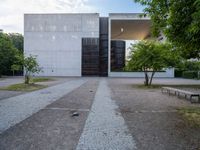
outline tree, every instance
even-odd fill
[[[19,49],[17,50],[21,53],[23,53],[23,49],[24,39],[22,34],[16,33],[9,33],[8,35],[12,43],[16,49]]]
[[[9,39],[8,35],[1,32],[0,35],[0,77],[3,74],[7,74],[11,69],[11,65],[13,64],[15,60],[15,56],[17,53],[17,51],[12,44],[11,40]]]
[[[15,75],[15,71],[17,71],[21,70],[21,66],[16,64],[14,64],[11,66],[11,70],[13,73],[13,77]]]
[[[168,19],[168,26],[165,31],[166,35],[171,42],[181,51],[182,51],[182,55],[186,58],[200,58],[199,54],[200,52],[200,39],[199,35],[200,33],[200,29],[194,31],[194,22],[200,22],[199,20],[194,18],[193,14],[197,12],[195,4],[195,0],[188,0],[190,1],[182,0],[172,0],[170,1],[174,4],[170,6],[170,12],[169,10],[170,15]]]
[[[174,66],[176,62],[174,61],[179,59],[175,58],[177,57],[175,53],[172,49],[172,47],[170,44],[166,43],[161,43],[154,41],[140,41],[139,43],[135,44],[133,44],[131,48],[130,47],[131,51],[129,58],[130,59],[128,62],[127,66],[128,70],[133,71],[143,71],[145,75],[145,80],[144,84],[147,86],[151,85],[152,83],[153,78],[156,72],[159,71],[163,70],[164,68],[168,68]]]
[[[161,30],[162,32],[165,27],[166,29],[168,16],[169,14],[170,0],[134,0],[134,1],[139,3],[144,6],[145,6],[144,13],[145,16],[148,15],[151,17],[152,25],[152,34],[157,37],[158,36],[159,36]]]
[[[27,57],[25,57],[21,60],[24,62],[22,62],[24,67],[25,83],[25,84],[29,84],[30,82],[31,75],[35,73],[38,73],[43,70],[40,68],[38,62],[37,64],[36,56],[31,55]]]
[[[158,36],[161,32],[165,34],[169,41],[173,44],[177,51],[180,51],[182,56],[188,59],[189,58],[200,58],[200,24],[200,0],[135,0],[133,1],[138,2],[145,6],[144,12],[150,16],[152,21],[152,32],[154,36]]]

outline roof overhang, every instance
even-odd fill
[[[141,17],[141,14],[125,14],[121,13],[123,14],[110,14],[110,21],[111,35],[111,39],[114,39],[119,40],[117,39],[124,40],[143,40],[149,37],[150,37],[151,20],[147,17]]]

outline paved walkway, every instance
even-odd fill
[[[123,118],[119,112],[116,112],[116,109],[118,109],[117,105],[115,103],[111,98],[110,91],[105,80],[101,80],[96,94],[95,97],[92,107],[85,125],[84,130],[80,138],[77,148],[77,150],[132,150],[136,149],[135,143],[132,138],[132,137],[129,133],[127,126],[126,126]]]
[[[54,86],[37,91],[13,97],[6,99],[0,101],[0,133],[12,126],[22,121],[46,106],[51,103],[57,100],[66,94],[70,92],[78,87],[87,81],[83,79],[78,79],[76,80],[68,81],[68,82]]]

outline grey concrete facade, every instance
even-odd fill
[[[82,76],[82,38],[99,38],[100,32],[100,18],[98,13],[81,13],[79,14],[24,14],[24,48],[25,56],[36,55],[38,60],[39,64],[43,71],[36,75],[43,76]],[[146,38],[150,33],[150,18],[146,17],[141,18],[139,13],[115,13],[113,14],[109,14],[108,21],[108,44],[105,46],[108,46],[108,76],[113,77],[142,77],[144,76],[143,72],[111,72],[111,47],[110,43],[112,39],[112,34],[111,30],[115,31],[114,33],[118,34],[123,27],[123,36],[118,37],[118,41],[122,38],[121,40],[142,40]],[[174,68],[168,69],[164,72],[160,72],[156,74],[156,77],[174,77]],[[116,26],[112,28],[112,21],[119,21],[120,23]],[[131,24],[127,25],[127,22],[131,22]]]
[[[42,76],[81,76],[81,42],[83,37],[92,37],[99,38],[99,14],[95,13],[93,14],[24,14],[24,46],[25,56],[33,55],[37,55],[37,59],[39,63],[43,70],[39,75]]]

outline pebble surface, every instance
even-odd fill
[[[0,101],[0,133],[4,131],[10,127],[13,126],[18,123],[27,118],[41,109],[42,109],[49,104],[59,99],[63,96],[82,85],[87,80],[81,79],[76,80],[68,81],[64,83],[47,88],[29,93],[13,97],[6,99]]]
[[[83,132],[79,140],[76,150],[134,150],[136,149],[136,145],[133,139],[133,138],[129,132],[121,113],[116,111],[118,108],[114,101],[111,99],[110,90],[107,85],[107,84],[106,80],[102,79],[100,82],[91,110],[87,119],[86,122]]]

